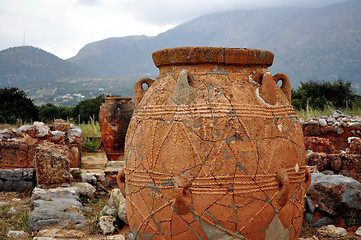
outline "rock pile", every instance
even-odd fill
[[[70,178],[69,169],[80,166],[81,152],[81,129],[75,126],[61,120],[56,120],[53,125],[47,125],[41,122],[36,122],[32,125],[26,125],[22,126],[16,130],[12,129],[6,129],[0,130],[0,191],[9,191],[24,192],[32,190],[37,182],[43,184],[49,184],[69,182]],[[52,179],[59,178],[54,182],[48,181],[50,175]]]
[[[110,194],[110,196],[108,204],[104,206],[104,207],[101,213],[100,222],[100,227],[104,234],[110,234],[114,233],[114,232],[118,226],[124,224],[128,224],[128,222],[126,214],[125,203],[125,199],[121,193],[119,189],[113,189]]]
[[[305,138],[305,146],[309,153],[308,152],[306,163],[311,166],[317,166],[318,170],[321,171],[329,170],[336,174],[338,174],[353,178],[358,181],[361,181],[361,116],[357,116],[347,115],[338,110],[331,112],[330,116],[324,116],[299,120],[302,124]]]
[[[351,177],[360,182],[361,182],[361,155],[357,154],[348,154],[346,153],[338,154],[316,153],[312,152],[307,157],[307,164],[311,166],[316,166],[319,172],[328,171],[337,174],[343,175],[349,177]]]
[[[312,182],[307,195],[306,208],[307,212],[306,217],[306,221],[313,222],[312,226],[318,227],[323,225],[335,223],[335,219],[343,219],[348,225],[361,224],[361,183],[351,178],[340,175],[327,175],[323,173],[312,173]]]

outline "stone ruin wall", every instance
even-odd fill
[[[353,116],[345,114],[337,110],[330,113],[330,116],[326,116],[304,119],[300,119],[303,129],[305,140],[305,145],[307,152],[306,163],[311,171],[312,179],[311,185],[306,196],[306,210],[304,214],[304,219],[314,227],[332,224],[346,228],[350,231],[355,231],[361,224],[361,120],[361,116]]]
[[[305,138],[305,146],[308,151],[306,162],[307,165],[317,167],[318,171],[322,172],[327,170],[331,171],[335,174],[338,174],[353,178],[361,183],[361,116],[355,116],[347,115],[338,110],[331,112],[330,116],[326,116],[304,119],[300,119],[302,125]]]
[[[21,192],[31,190],[36,184],[34,164],[36,159],[36,152],[39,147],[43,145],[56,146],[61,146],[65,151],[69,153],[69,168],[79,168],[81,161],[81,129],[66,122],[58,120],[52,125],[47,125],[41,122],[36,122],[32,125],[25,125],[16,130],[8,129],[0,130],[0,191],[16,191]]]

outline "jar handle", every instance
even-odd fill
[[[275,105],[277,102],[276,92],[276,88],[273,77],[272,76],[270,72],[266,70],[262,70],[258,72],[259,77],[258,78],[261,85],[258,91],[259,97],[261,98],[260,100],[266,104]]]
[[[276,199],[277,203],[282,207],[286,204],[288,200],[289,190],[289,178],[286,170],[282,168],[276,172],[276,178],[278,182],[280,188]]]
[[[197,95],[197,93],[196,89],[190,86],[189,82],[192,77],[190,73],[186,70],[182,70],[179,75],[177,81],[177,82],[172,98],[173,103],[177,104],[178,105],[190,104],[194,99]]]
[[[283,73],[279,73],[275,75],[274,74],[273,78],[276,83],[277,84],[280,79],[282,82],[282,86],[280,87],[282,91],[290,103],[291,101],[291,87],[289,77],[285,74]]]
[[[118,187],[124,198],[126,197],[125,190],[125,177],[124,168],[122,168],[118,173],[116,177],[116,180]]]
[[[311,173],[310,172],[306,166],[306,171],[305,186],[306,192],[307,192],[310,186],[312,179]]]
[[[180,215],[183,215],[190,211],[192,203],[191,202],[191,194],[189,189],[181,187],[176,187],[175,190],[175,201],[174,203],[175,207]]]
[[[153,84],[155,80],[151,79],[147,77],[141,77],[136,83],[134,89],[134,100],[135,108],[138,106],[145,93],[146,91],[148,91],[143,89],[143,85],[144,83],[147,84],[148,88]]]

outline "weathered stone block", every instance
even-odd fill
[[[314,152],[315,152],[334,153],[335,149],[332,143],[327,138],[317,137],[305,137],[305,146],[306,150],[311,150]]]
[[[65,182],[69,182],[71,177],[70,170],[70,159],[71,157],[67,146],[63,145],[53,144],[40,144],[36,149],[36,151],[34,159],[34,163],[36,171],[36,178],[38,184],[60,184]]]
[[[345,237],[347,236],[347,232],[346,229],[340,227],[336,227],[333,225],[329,225],[321,228],[317,231],[321,236],[326,237],[336,238]]]
[[[33,189],[35,185],[35,173],[34,175],[35,170],[33,169],[0,169],[0,191],[17,192],[24,192],[29,191]]]
[[[361,210],[361,183],[351,178],[346,177],[341,175],[325,175],[321,173],[312,173],[312,182],[307,195],[312,201],[313,205],[316,206],[316,210],[319,211],[325,212],[331,216],[339,216],[344,218],[351,217],[356,217]]]
[[[13,142],[0,142],[0,168],[12,168],[10,169],[19,168],[32,168],[33,158],[35,151],[36,146],[34,145],[30,145],[25,143]]]

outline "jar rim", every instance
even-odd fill
[[[132,99],[132,97],[105,97],[105,100],[116,100],[131,101]]]
[[[268,67],[272,65],[274,57],[273,51],[266,50],[260,49],[238,48],[212,47],[179,47],[175,48],[169,48],[163,49],[156,51],[152,54],[153,60],[157,68],[164,65],[187,65],[198,64],[211,63],[215,64],[238,65],[263,65]]]

